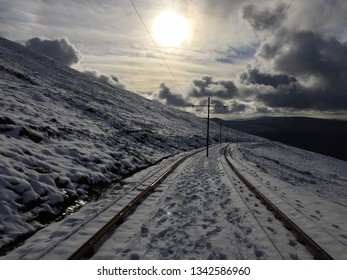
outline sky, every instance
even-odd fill
[[[37,1],[15,0],[0,0],[0,36],[18,42],[74,68],[121,88],[133,91],[145,97],[205,116],[206,108],[193,108],[189,105],[205,105],[209,95],[213,106],[212,111],[216,116],[229,119],[261,115],[302,115],[331,118],[347,118],[347,16],[347,2],[343,0],[309,0],[305,1],[291,0],[218,0],[132,0],[135,10],[130,0],[109,0],[99,1],[83,0],[61,1],[45,0]],[[174,12],[189,22],[189,36],[178,45],[165,45],[153,30],[157,16],[169,11]],[[164,34],[175,32],[163,24]]]

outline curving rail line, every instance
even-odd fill
[[[150,193],[154,191],[157,186],[163,181],[181,164],[186,160],[191,157],[205,149],[201,149],[188,155],[179,160],[175,163],[169,168],[165,171],[154,181],[146,188],[141,192],[131,201],[119,212],[108,222],[101,228],[91,237],[78,249],[74,253],[70,255],[69,260],[77,260],[81,259],[86,258],[93,254],[95,247],[106,234],[111,230],[122,224],[124,218],[130,211],[135,209]]]
[[[202,151],[203,150],[199,150],[186,156],[179,160],[166,170],[134,198],[109,221],[91,237],[67,259],[75,259],[73,260],[88,258],[94,253],[94,249],[102,243],[103,238],[112,230],[113,230],[123,223],[125,217],[132,211],[151,193],[180,165],[189,158]],[[224,148],[224,156],[228,165],[242,182],[247,186],[249,190],[253,192],[256,197],[282,222],[286,228],[292,231],[296,236],[298,241],[306,245],[312,252],[315,259],[322,259],[333,260],[332,256],[328,253],[308,235],[285,214],[240,173],[227,157],[227,151],[230,144]]]
[[[224,156],[226,161],[228,165],[238,177],[254,194],[261,202],[263,204],[272,212],[274,213],[275,217],[279,219],[283,223],[285,227],[293,232],[296,236],[298,241],[302,243],[307,245],[313,253],[314,258],[316,259],[333,260],[332,256],[328,253],[298,226],[284,213],[276,206],[266,197],[251,183],[244,177],[230,161],[227,156],[227,150],[230,144],[226,146],[224,152]]]

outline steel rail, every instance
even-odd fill
[[[154,191],[157,186],[162,182],[182,163],[189,158],[202,151],[203,151],[203,148],[184,157],[175,163],[169,168],[160,175],[160,176],[133,199],[109,221],[92,236],[80,247],[72,254],[69,256],[68,260],[79,260],[83,258],[86,258],[94,253],[94,249],[97,244],[110,230],[114,230],[115,228],[123,223],[125,216],[146,198],[150,193]]]
[[[230,161],[227,156],[227,150],[230,144],[230,142],[226,147],[224,151],[224,156],[226,161],[229,166],[233,171],[239,178],[255,195],[270,211],[274,213],[275,217],[279,219],[283,223],[285,227],[293,232],[296,236],[298,241],[302,243],[307,245],[313,253],[314,259],[329,260],[334,260],[329,253],[328,253],[299,227],[286,215],[267,198],[251,183],[244,177]]]

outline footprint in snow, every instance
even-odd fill
[[[273,228],[269,226],[267,226],[267,229],[273,234],[277,234],[277,231]]]
[[[209,260],[226,260],[228,259],[226,255],[222,253],[217,252],[213,252],[206,258]]]
[[[149,230],[146,226],[143,225],[141,228],[141,236],[143,237],[147,237]]]
[[[257,258],[260,258],[264,256],[264,252],[260,249],[255,248],[254,251]]]
[[[297,254],[290,253],[292,254],[289,255],[292,260],[299,260],[299,258]]]
[[[321,217],[323,217],[323,213],[322,215],[321,211],[317,210],[315,212]]]
[[[172,200],[173,199],[169,196],[165,198],[165,203],[166,203]]]
[[[339,235],[345,239],[347,239],[347,235],[341,234]]]
[[[140,258],[140,256],[136,253],[132,253],[129,258],[131,260],[139,260]]]
[[[223,230],[219,227],[216,227],[216,228],[212,230],[207,232],[206,235],[207,237],[211,237],[216,235]]]
[[[312,215],[309,216],[317,220],[321,220],[317,217],[318,216]]]

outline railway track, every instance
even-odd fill
[[[125,218],[133,212],[136,208],[142,202],[180,165],[189,158],[201,151],[200,150],[182,158],[176,162],[169,168],[165,170],[161,168],[161,174],[154,179],[154,177],[150,184],[142,190],[128,203],[110,220],[103,226],[80,247],[67,258],[69,259],[87,259],[93,256],[94,252],[100,247],[110,234],[113,231],[124,222]],[[284,227],[293,233],[298,241],[306,246],[313,255],[315,259],[324,259],[331,260],[335,258],[327,251],[298,225],[291,218],[266,196],[260,191],[232,164],[227,155],[229,145],[224,148],[224,153],[221,151],[228,166],[236,175],[238,178],[254,195],[267,209],[273,213],[275,217],[283,223]],[[152,175],[143,180],[143,181],[151,179]],[[280,249],[278,250],[280,255],[281,255]],[[275,243],[274,245],[277,250]]]
[[[296,237],[299,242],[306,245],[312,253],[315,259],[330,260],[335,259],[325,250],[312,238],[303,230],[288,216],[282,211],[272,202],[247,179],[240,172],[231,162],[227,156],[229,144],[225,147],[224,152],[224,157],[228,165],[241,181],[255,196],[265,207],[274,214],[276,218],[282,222],[285,228],[291,231]]]
[[[184,157],[176,162],[170,167],[164,171],[151,183],[124,207],[110,220],[92,236],[80,247],[73,253],[69,256],[68,260],[77,260],[85,258],[88,258],[93,255],[95,247],[100,243],[103,238],[109,231],[113,230],[123,223],[126,216],[132,211],[148,196],[155,190],[157,186],[161,184],[174,170],[186,160],[191,157],[205,149],[201,149]],[[143,181],[148,179],[154,176],[150,176]]]

